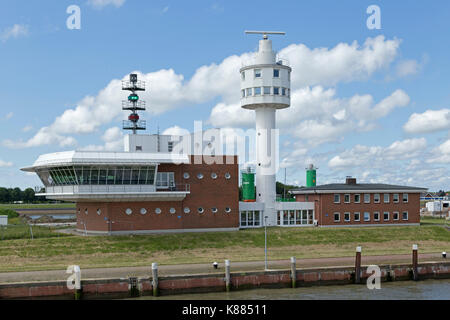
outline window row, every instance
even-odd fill
[[[255,211],[241,211],[240,214],[240,226],[243,227],[254,227],[261,226],[261,211],[257,210]]]
[[[215,180],[216,179],[219,177],[217,173],[213,172],[212,174],[211,172],[211,179]],[[198,173],[197,176],[198,179],[201,180],[205,177],[203,173]],[[184,179],[186,179],[186,180],[190,178],[190,174],[186,172],[186,173],[183,174]],[[231,174],[227,172],[224,176],[227,180],[231,179]]]
[[[248,70],[249,74],[250,73],[253,71],[253,79],[262,78],[262,69],[254,69],[252,70]],[[273,69],[272,72],[273,72],[272,74],[273,78],[280,78],[280,69]],[[246,71],[242,71],[241,74],[241,80],[244,81],[245,81],[246,77]],[[288,80],[290,81],[291,72],[289,70],[288,73]]]
[[[251,96],[272,95],[290,96],[290,88],[265,86],[263,87],[256,87],[243,89],[241,90],[241,94],[242,98]]]
[[[102,167],[80,166],[68,166],[66,167],[57,167],[46,170],[38,170],[37,173],[45,186],[81,185],[153,185],[155,181],[155,166],[129,167]]]
[[[348,212],[344,212],[343,217],[343,222],[348,222],[352,221],[357,222],[361,221],[362,218],[365,222],[374,221],[380,221],[381,217],[381,212],[373,212],[372,214],[369,212],[364,212],[362,217],[360,212],[356,212],[352,213]],[[391,217],[390,212],[382,212],[383,221],[390,221]],[[400,220],[400,212],[392,212],[392,221],[396,221]],[[341,213],[335,211],[334,216],[334,222],[341,222]],[[409,219],[407,210],[401,213],[401,219],[405,221]]]
[[[372,200],[374,204],[375,203],[381,203],[381,194],[376,193],[374,194],[363,194],[363,199],[364,203],[371,203]],[[361,203],[361,194],[344,194],[343,203]],[[390,198],[392,194],[392,203],[400,203],[400,194],[396,193],[396,194],[383,193],[383,203],[390,203]],[[341,203],[341,194],[334,194],[334,203]],[[402,203],[408,203],[408,194],[403,192],[402,197]]]
[[[138,212],[142,215],[146,215],[149,211],[145,208],[141,208]],[[124,213],[129,216],[133,214],[133,210],[130,208],[126,208],[128,209],[125,209]],[[164,212],[161,208],[154,208],[154,213],[158,215]],[[200,214],[204,214],[206,211],[203,207],[199,207],[196,211]],[[218,208],[214,207],[210,209],[211,213],[215,213],[214,214],[219,212]],[[168,212],[171,214],[174,214],[178,211],[174,208],[170,208]],[[185,207],[183,210],[186,214],[190,213],[191,211],[189,207]],[[225,214],[226,213],[231,213],[232,209],[228,207],[224,209]],[[97,215],[101,215],[102,212],[100,208],[96,210]],[[84,213],[87,215],[89,214],[88,208],[84,209]],[[78,209],[77,212],[79,214],[81,213],[81,209]]]
[[[277,225],[312,225],[314,222],[314,217],[313,210],[283,210],[277,212]]]

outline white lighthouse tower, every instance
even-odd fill
[[[251,64],[240,69],[241,77],[241,107],[246,109],[255,110],[256,116],[256,201],[264,204],[264,214],[267,218],[266,222],[269,227],[277,224],[277,213],[275,208],[276,200],[276,175],[278,168],[278,134],[276,130],[276,110],[290,107],[290,80],[291,68],[277,58],[276,53],[272,49],[272,41],[267,38],[269,34],[285,35],[285,32],[253,31],[246,31],[246,34],[262,34],[263,38],[259,43],[259,50],[255,55],[255,59]]]

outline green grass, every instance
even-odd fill
[[[428,216],[423,216],[420,221],[421,225],[445,225],[450,226],[450,220],[446,220],[445,218],[436,217]]]
[[[152,261],[167,264],[192,263],[201,263],[226,258],[236,261],[262,260],[264,256],[264,229],[255,229],[232,232],[194,233],[136,236],[88,237],[74,236],[54,237],[54,232],[47,238],[43,232],[43,238],[8,240],[0,241],[0,271],[55,269],[75,263],[85,268],[147,265]],[[439,252],[450,248],[450,232],[441,226],[425,225],[421,226],[357,228],[341,228],[337,229],[319,228],[268,228],[268,240],[271,259],[286,259],[293,255],[303,258],[350,256],[354,254],[355,247],[359,244],[363,246],[366,255],[410,253],[412,243],[418,243],[422,252]]]
[[[63,203],[57,204],[45,203],[43,204],[0,204],[0,209],[40,209],[59,208],[75,208],[75,203]]]

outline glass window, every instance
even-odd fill
[[[290,225],[294,225],[295,223],[295,210],[290,210],[289,213],[289,223]]]
[[[248,226],[254,226],[254,215],[253,211],[248,211],[247,216],[248,222]]]
[[[390,199],[389,198],[389,194],[384,194],[384,203],[389,203]]]
[[[340,195],[339,194],[335,194],[334,197],[334,203],[340,203]]]
[[[127,167],[126,166],[123,170],[123,183],[124,185],[128,185],[131,184],[131,168]],[[92,176],[92,171],[91,173],[91,178]]]
[[[340,213],[334,213],[334,222],[339,222],[340,220]]]
[[[241,93],[242,98],[246,97],[245,96],[245,90],[243,89],[242,88]]]
[[[270,95],[271,91],[271,87],[264,87],[264,95]]]
[[[105,169],[100,169],[99,174],[99,185],[105,185],[106,183],[107,170]]]
[[[301,224],[301,210],[296,210],[296,224],[299,225]]]
[[[399,212],[393,212],[393,220],[399,220]]]
[[[384,211],[383,216],[384,221],[388,221],[389,219],[389,212],[385,212]]]
[[[370,194],[364,194],[364,203],[370,203]]]
[[[350,203],[350,194],[345,194],[344,197],[344,202],[346,203]]]
[[[380,194],[374,194],[374,203],[380,203]]]
[[[247,88],[246,91],[247,92],[246,95],[248,96],[252,96],[253,95],[252,92],[252,88]]]
[[[288,211],[283,211],[283,223],[284,225],[288,225],[289,224],[289,220]]]
[[[373,215],[373,220],[376,221],[380,221],[380,213],[378,212],[374,212]]]
[[[286,94],[286,88],[282,88],[282,96],[285,96]]]
[[[168,144],[168,152],[172,152],[173,150],[173,145],[174,145],[173,141],[169,141]]]
[[[356,203],[360,203],[360,194],[355,194],[354,197],[354,202]]]
[[[274,87],[273,90],[273,94],[275,95],[279,95],[279,89],[281,88],[277,87]]]
[[[241,214],[241,226],[247,226],[247,213],[246,211],[242,211]]]
[[[370,213],[368,212],[364,212],[364,221],[370,221]]]
[[[254,69],[254,72],[255,78],[260,78],[261,76],[261,69]]]
[[[279,78],[280,74],[280,70],[278,69],[274,69],[273,72],[273,77],[275,78]]]
[[[408,194],[406,193],[404,193],[402,197],[403,202],[406,203],[408,202]]]
[[[140,213],[143,215],[147,214],[147,210],[145,208],[141,208]]]
[[[350,212],[345,212],[344,215],[344,219],[346,222],[350,222]]]
[[[355,212],[354,215],[354,221],[360,221],[360,213],[359,212]]]
[[[281,213],[280,211],[277,211],[277,225],[280,225],[280,221]]]
[[[261,95],[261,87],[256,87],[255,86],[254,91],[255,96],[260,95]]]
[[[241,79],[244,80],[245,80],[245,71],[242,71],[241,74]]]
[[[393,201],[394,203],[398,203],[399,201],[399,194],[393,194]]]
[[[379,216],[379,212],[374,212],[374,221],[379,221],[380,217]]]
[[[115,180],[116,168],[112,167],[110,168],[109,168],[107,173],[106,182],[109,185],[113,185],[115,184]]]
[[[402,220],[408,220],[408,213],[409,212],[406,211],[402,212]]]
[[[260,226],[260,211],[254,211],[254,225],[256,226]]]
[[[198,213],[203,214],[204,212],[204,208],[200,207],[199,209],[198,207]]]

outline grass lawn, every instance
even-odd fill
[[[256,229],[231,232],[171,234],[161,235],[97,237],[70,236],[55,238],[21,239],[0,241],[0,271],[18,271],[64,269],[69,265],[76,264],[84,268],[103,267],[144,266],[156,262],[163,264],[204,263],[229,259],[233,261],[255,261],[264,259],[264,229]],[[430,224],[421,226],[350,228],[329,229],[325,228],[282,228],[274,227],[268,229],[268,237],[269,259],[287,259],[292,256],[299,258],[308,258],[354,256],[355,246],[362,245],[365,255],[404,254],[410,253],[412,243],[418,243],[421,253],[450,251],[450,233],[444,227]]]
[[[450,226],[450,220],[446,220],[445,218],[435,217],[428,216],[425,216],[421,217],[421,225],[445,225]]]
[[[0,209],[40,209],[59,208],[75,208],[75,203],[61,203],[57,204],[45,203],[43,204],[0,204]]]

